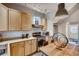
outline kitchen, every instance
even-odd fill
[[[60,23],[64,21],[58,18],[57,20],[53,21],[55,23],[52,23],[52,19],[55,19],[51,17],[53,16],[54,17],[51,13],[50,11],[49,13],[50,10],[45,9],[41,11],[40,10],[42,9],[38,8],[35,9],[34,6],[37,5],[39,5],[35,7],[39,7],[43,8],[40,4],[26,3],[22,4],[24,3],[1,3],[0,6],[0,55],[5,56],[29,56],[27,55],[34,56],[32,55],[36,56],[36,54],[41,54],[41,56],[46,54],[47,56],[48,54],[50,57],[51,53],[47,53],[51,51],[47,51],[47,50],[51,49],[49,50],[53,49],[49,47],[54,46],[50,43],[53,43],[53,38],[52,40],[53,34],[58,32],[62,33],[67,36],[68,38],[72,38],[72,36],[68,37],[69,35],[69,34],[73,34],[71,33],[69,33],[68,35],[67,29],[65,34],[64,31],[66,30],[63,30],[64,26],[63,23]],[[74,11],[77,11],[78,10],[77,6],[78,8],[79,4],[71,4],[73,5],[72,8],[72,9],[75,8],[74,10],[70,11],[72,15],[72,12],[75,13]],[[73,52],[64,54],[64,53],[60,55],[72,55],[70,54],[73,53],[75,54],[72,54],[73,55],[79,55],[79,51],[77,48],[78,51]],[[74,19],[73,22],[69,21],[72,22],[68,24],[67,20],[66,23],[67,21],[66,26],[67,28],[65,29],[70,28],[68,25],[74,23]],[[62,50],[65,51],[70,47],[71,50],[72,46],[71,48],[69,44],[68,48],[67,46],[66,49]],[[53,25],[58,26],[58,28],[53,27]],[[45,4],[44,6],[45,8],[45,5],[51,6],[49,5],[51,4]],[[79,42],[78,44],[74,44],[77,45],[79,48]],[[77,17],[78,16],[75,16],[75,20]],[[75,40],[73,41],[77,41],[79,40]],[[69,42],[73,44],[73,43],[69,41]],[[53,54],[52,52],[53,56],[56,52]],[[76,7],[73,7],[74,6],[76,5]],[[53,6],[55,6],[54,3]],[[54,8],[57,9],[57,8],[58,7]],[[57,50],[56,50],[57,52],[59,51]],[[69,50],[66,51],[69,52]],[[70,17],[73,15],[69,16]],[[76,20],[75,23],[77,22]],[[58,30],[55,29],[57,28]],[[46,50],[43,49],[48,49]],[[54,11],[53,13],[55,13]],[[67,41],[66,43],[68,43]],[[57,53],[56,55],[58,55]],[[56,5],[57,7],[57,4]],[[71,8],[71,5],[70,6]],[[77,35],[76,36],[77,38]]]

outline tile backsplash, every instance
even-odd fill
[[[35,32],[41,32],[43,31],[39,28],[35,28],[31,31],[18,31],[6,32],[0,32],[0,33],[3,37],[4,38],[13,38],[18,37],[22,37],[22,34],[29,34],[29,36],[32,36],[32,33]]]
[[[22,32],[0,32],[0,33],[3,37],[4,38],[9,38],[20,37],[22,36]]]

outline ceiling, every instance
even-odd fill
[[[21,4],[24,5],[30,8],[31,9],[38,11],[42,13],[47,14],[47,16],[51,19],[53,19],[52,22],[56,23],[65,18],[67,17],[62,17],[56,18],[55,15],[58,8],[58,4],[60,3],[24,3],[26,4]],[[70,15],[69,11],[71,11],[71,9],[77,4],[75,3],[65,3],[65,10],[66,8],[68,12]]]
[[[60,21],[60,22],[66,18],[69,17],[70,14],[71,14],[71,12],[69,12],[75,10],[74,6],[76,6],[78,8],[78,6],[76,6],[77,5],[77,3],[65,3],[65,9],[67,9],[68,12],[69,14],[67,17],[62,16],[62,17],[55,17],[56,12],[58,8],[58,5],[59,3],[18,3],[18,4],[14,4],[14,3],[12,5],[10,4],[8,6],[13,6],[14,5],[14,8],[16,8],[16,9],[21,9],[22,11],[28,11],[36,14],[37,13],[37,16],[39,13],[40,15],[45,15],[46,14],[48,18],[48,20],[51,20],[51,22],[56,23]],[[15,7],[16,5],[17,7]],[[26,8],[27,6],[28,8]],[[30,11],[31,10],[31,11]],[[36,10],[36,11],[35,10]],[[35,12],[34,11],[35,11]],[[73,12],[72,13],[73,13]]]
[[[30,7],[28,8],[31,8],[41,12],[47,14],[45,13],[52,12],[56,12],[58,7],[58,3],[28,3],[25,5]],[[65,7],[69,12],[71,9],[75,4],[76,3],[67,3],[66,2]]]

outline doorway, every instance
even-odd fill
[[[56,23],[54,23],[53,28],[53,32],[56,33],[58,32],[58,24]]]

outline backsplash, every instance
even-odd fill
[[[3,37],[4,38],[10,38],[21,37],[22,36],[22,32],[0,32],[0,33]]]
[[[18,31],[6,32],[0,32],[0,33],[3,37],[4,38],[13,38],[18,37],[22,37],[22,34],[29,34],[29,36],[32,36],[32,33],[35,32],[44,32],[39,28],[33,28],[33,30],[31,31]]]

